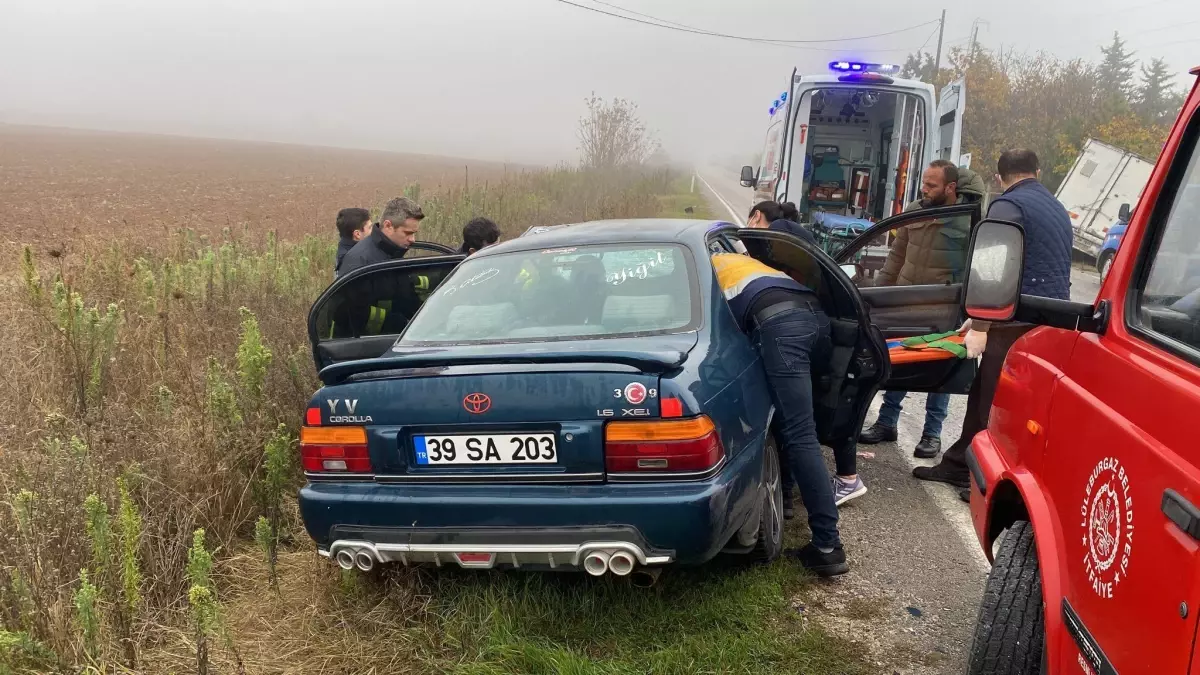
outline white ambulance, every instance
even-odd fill
[[[865,231],[871,224],[902,211],[907,204],[920,198],[921,175],[928,163],[941,157],[960,165],[962,119],[965,102],[965,87],[962,79],[946,86],[935,101],[933,86],[923,82],[896,78],[899,66],[835,60],[826,75],[800,75],[793,71],[787,88],[772,105],[764,149],[758,167],[742,167],[741,185],[755,189],[755,201],[767,200],[796,203],[804,223],[828,230]]]

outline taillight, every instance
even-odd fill
[[[305,426],[301,428],[300,439],[302,466],[307,473],[370,473],[372,468],[368,452],[366,431],[365,427],[315,427]]]
[[[611,422],[605,428],[605,463],[609,473],[669,473],[705,471],[717,465],[724,458],[724,450],[711,420],[706,415],[694,418],[682,419]]]

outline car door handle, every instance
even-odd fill
[[[1194,539],[1200,540],[1200,510],[1173,489],[1166,489],[1163,495],[1161,507],[1167,518],[1183,531]]]

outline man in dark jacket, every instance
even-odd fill
[[[338,276],[337,270],[346,254],[361,240],[371,234],[372,228],[369,211],[362,208],[344,208],[337,213],[336,226],[340,236],[335,261],[335,269],[334,278]]]
[[[342,259],[336,271],[339,276],[347,274],[361,267],[389,260],[402,258],[415,240],[421,220],[425,217],[420,207],[413,201],[405,197],[397,197],[388,202],[371,234],[358,242]]]
[[[873,280],[875,286],[916,285],[938,285],[962,281],[970,232],[970,223],[966,215],[945,220],[935,219],[916,222],[897,231],[884,267]],[[910,204],[906,212],[982,201],[985,186],[983,180],[975,173],[946,160],[934,160],[925,171],[922,180],[922,200]],[[914,456],[925,459],[935,458],[941,450],[942,425],[947,415],[950,398],[949,394],[929,393],[926,398],[925,417],[921,438],[914,450]],[[890,390],[883,395],[883,404],[876,422],[861,434],[859,442],[867,445],[896,441],[898,437],[898,424],[907,392]]]
[[[998,178],[1005,191],[989,205],[988,218],[1016,222],[1024,227],[1026,237],[1022,294],[1069,300],[1072,240],[1071,223],[1065,208],[1039,181],[1038,158],[1034,152],[1022,148],[1003,152],[998,161]],[[947,483],[962,488],[969,488],[969,472],[966,462],[966,453],[974,436],[986,428],[991,405],[1003,364],[1009,350],[1016,341],[1034,327],[1028,324],[1012,323],[990,326],[968,320],[962,329],[967,331],[966,346],[971,357],[983,351],[979,371],[969,393],[961,437],[945,453],[940,463],[931,467],[918,467],[912,472],[917,479]]]

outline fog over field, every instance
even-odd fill
[[[782,90],[792,67],[819,73],[833,57],[899,62],[918,48],[933,51],[942,2],[844,4],[775,0],[571,0],[440,0],[433,2],[370,0],[5,0],[0,17],[0,121],[332,145],[519,162],[555,162],[576,157],[575,123],[589,94],[635,100],[673,158],[688,159],[757,149],[771,101]],[[1007,3],[962,3],[947,8],[946,49],[968,45],[976,19],[982,46],[1098,60],[1100,48],[1118,28],[1138,57],[1162,56],[1177,73],[1200,64],[1200,4],[1190,0],[1015,1]],[[688,33],[685,26],[737,36],[826,42],[782,45]],[[680,30],[645,25],[654,16]]]

